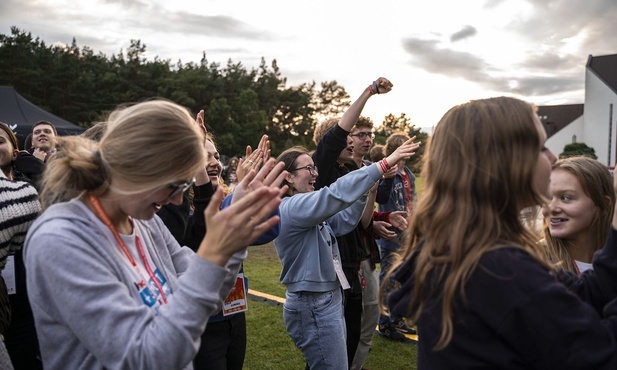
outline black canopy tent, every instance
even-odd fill
[[[33,125],[37,122],[43,120],[51,122],[56,128],[58,135],[63,136],[79,134],[85,129],[53,114],[48,112],[29,101],[18,93],[12,86],[0,86],[0,121],[9,125],[18,138],[20,145],[23,145],[26,137],[31,133]]]

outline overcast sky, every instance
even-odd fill
[[[47,43],[70,43],[75,37],[79,47],[86,46],[110,56],[129,46],[131,39],[139,39],[148,47],[145,57],[199,62],[204,51],[209,62],[240,62],[248,68],[258,66],[262,57],[269,63],[275,58],[283,76],[288,78],[288,86],[314,81],[318,82],[336,80],[355,99],[366,86],[379,76],[388,77],[395,85],[390,95],[372,97],[363,112],[379,124],[387,114],[406,114],[416,126],[432,127],[451,106],[473,99],[504,95],[512,95],[540,105],[583,103],[585,66],[589,55],[617,54],[617,0],[370,0],[257,1],[253,0],[78,0],[0,0],[0,33],[9,34],[11,25],[30,32]]]

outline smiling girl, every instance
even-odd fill
[[[561,264],[564,269],[580,274],[586,270],[592,268],[592,257],[597,250],[603,247],[607,239],[615,200],[611,177],[606,166],[594,159],[580,156],[561,159],[553,165],[550,182],[550,202],[544,207],[543,212],[545,219],[545,237],[550,259]]]
[[[343,312],[343,290],[351,288],[342,267],[337,238],[350,232],[357,226],[364,209],[368,193],[385,172],[401,160],[410,157],[419,146],[409,139],[388,157],[379,162],[344,175],[328,186],[315,191],[315,186],[319,173],[309,152],[301,147],[293,147],[283,152],[276,160],[285,163],[286,176],[285,183],[289,188],[281,203],[279,236],[273,241],[282,264],[281,281],[286,287],[286,301],[284,307],[284,319],[287,333],[302,352],[309,369],[347,369],[346,330]]]

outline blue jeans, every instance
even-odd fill
[[[286,301],[284,305],[284,320],[287,332],[297,347],[301,350],[309,368],[314,369],[348,369],[348,364],[346,346],[346,337],[341,288],[327,292],[286,292]]]
[[[379,279],[379,283],[381,287],[386,273],[390,270],[394,252],[380,247],[381,257]],[[386,316],[382,314],[379,319],[379,325],[395,324],[402,320],[402,318],[397,316]],[[384,305],[387,309],[387,297],[395,284],[391,281],[384,289],[383,295],[384,299]]]

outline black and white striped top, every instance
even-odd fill
[[[0,271],[4,268],[7,256],[20,249],[23,245],[29,227],[39,214],[41,209],[36,189],[27,182],[9,180],[0,170]]]

